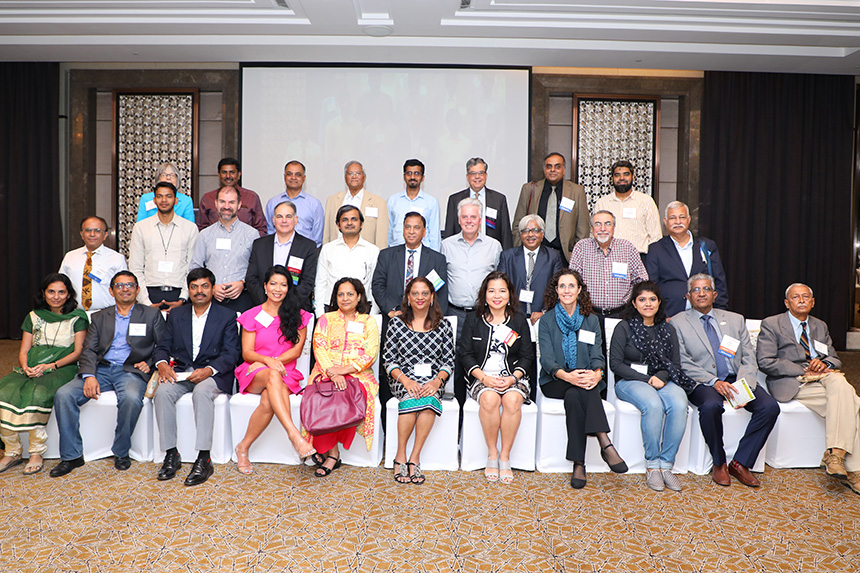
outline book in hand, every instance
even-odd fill
[[[738,392],[734,393],[731,393],[727,399],[728,403],[735,409],[741,408],[749,402],[755,399],[755,395],[753,394],[752,390],[743,377],[732,384],[732,387]]]

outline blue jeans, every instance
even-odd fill
[[[147,383],[139,374],[125,371],[122,365],[98,365],[96,373],[101,392],[113,390],[117,396],[117,421],[112,451],[116,457],[128,456],[131,443],[131,437],[143,406],[143,400]],[[79,425],[80,407],[90,400],[83,393],[84,379],[79,375],[59,389],[55,395],[54,406],[60,437],[60,456],[62,460],[72,460],[83,456],[83,448]]]
[[[645,451],[646,469],[672,469],[676,455],[686,427],[688,398],[684,390],[670,381],[658,390],[644,381],[633,380],[617,380],[615,386],[615,391],[618,398],[634,405],[641,413],[641,428]]]

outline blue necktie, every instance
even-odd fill
[[[705,332],[712,348],[715,359],[717,372],[716,375],[719,380],[725,381],[729,375],[729,371],[726,359],[719,351],[720,343],[716,330],[712,324],[710,315],[703,315],[701,318]]]

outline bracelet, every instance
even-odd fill
[[[395,380],[395,382],[399,382],[400,377],[403,375],[403,371],[401,369],[401,371],[398,375]]]

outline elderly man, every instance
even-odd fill
[[[444,234],[446,238],[461,232],[457,214],[457,206],[462,199],[473,197],[480,201],[482,206],[482,223],[480,227],[480,232],[499,241],[503,249],[511,248],[512,244],[512,236],[507,230],[511,228],[506,196],[499,192],[485,187],[488,168],[486,161],[478,156],[468,160],[466,164],[466,172],[469,188],[450,195],[448,201]]]
[[[404,243],[402,224],[407,213],[416,212],[424,216],[427,223],[426,227],[427,233],[423,241],[424,245],[435,250],[440,250],[441,236],[439,204],[436,198],[424,192],[421,188],[424,180],[425,166],[419,159],[409,159],[404,163],[403,175],[406,186],[405,190],[390,196],[387,202],[389,222],[388,246],[396,246]]]
[[[66,253],[58,271],[69,277],[76,289],[78,307],[84,310],[100,310],[114,304],[114,300],[109,291],[109,281],[117,272],[127,269],[126,259],[123,255],[104,245],[109,229],[105,220],[97,216],[90,216],[82,220],[80,233],[84,246]]]
[[[241,167],[238,160],[234,158],[229,157],[220,159],[218,166],[219,188],[208,192],[201,197],[197,217],[197,224],[200,231],[217,222],[220,218],[220,210],[217,199],[218,192],[221,188],[228,187],[235,188],[242,199],[238,216],[239,220],[255,229],[261,237],[266,235],[267,228],[262,205],[258,194],[252,190],[241,187],[239,183],[241,176]]]
[[[323,237],[323,244],[328,243],[339,237],[336,219],[336,214],[339,208],[346,205],[351,205],[361,210],[366,221],[362,226],[361,237],[381,249],[385,249],[388,245],[388,210],[385,200],[365,189],[366,174],[361,163],[357,161],[349,161],[344,168],[345,181],[347,186],[347,190],[334,194],[327,200],[325,210],[325,227]]]
[[[588,237],[589,228],[587,199],[583,187],[565,179],[565,158],[559,153],[552,152],[544,158],[544,179],[527,183],[522,186],[513,221],[513,246],[520,246],[519,221],[527,214],[538,214],[545,222],[545,232],[543,244],[561,251],[565,261],[569,260],[574,246],[577,242]]]
[[[242,199],[238,187],[223,187],[217,191],[217,204],[220,217],[217,223],[206,228],[199,233],[190,265],[190,269],[205,268],[211,270],[216,278],[213,288],[213,296],[217,302],[235,312],[244,312],[253,306],[253,302],[245,289],[245,278],[252,245],[260,237],[256,229],[238,219],[238,215],[241,211]]]
[[[677,332],[680,350],[681,370],[697,384],[692,388],[685,388],[689,401],[698,408],[700,427],[713,459],[712,481],[723,486],[730,486],[732,475],[747,487],[758,487],[761,483],[750,471],[775,424],[780,411],[778,404],[763,388],[757,385],[757,371],[754,353],[744,317],[738,314],[713,308],[717,295],[713,278],[703,273],[691,276],[688,282],[688,297],[692,308],[674,316],[670,322]],[[724,400],[739,393],[733,383],[744,379],[755,397],[743,406],[752,416],[729,466],[723,444],[723,426]]]
[[[825,433],[826,449],[821,464],[828,475],[845,480],[847,484],[856,494],[860,493],[860,399],[839,369],[842,365],[833,346],[826,323],[810,315],[815,303],[812,289],[803,283],[794,283],[786,289],[784,302],[788,312],[766,318],[762,323],[757,345],[758,368],[766,374],[768,387],[776,399],[781,402],[796,399],[825,420]]]
[[[718,294],[714,307],[722,309],[728,309],[727,283],[724,270],[716,244],[710,239],[702,237],[694,237],[689,230],[691,220],[688,206],[680,201],[674,201],[667,205],[664,223],[669,235],[654,242],[650,245],[645,263],[649,278],[660,287],[665,314],[670,317],[691,307],[687,297],[687,281],[691,275],[705,273],[714,277]]]
[[[174,185],[177,190],[177,204],[175,210],[179,216],[193,223],[195,220],[193,202],[192,198],[188,195],[178,191],[182,189],[182,175],[178,168],[171,162],[166,162],[158,165],[154,178],[153,185],[165,181]],[[137,217],[136,221],[140,221],[156,214],[157,210],[154,199],[154,192],[147,192],[142,195],[140,199]]]
[[[291,160],[284,167],[284,178],[286,191],[271,198],[267,203],[266,208],[267,234],[275,234],[274,215],[275,207],[287,200],[295,204],[297,215],[296,231],[301,235],[313,240],[319,248],[322,244],[323,232],[325,221],[325,214],[321,202],[304,191],[303,187],[306,180],[306,173],[305,166],[297,160]]]

